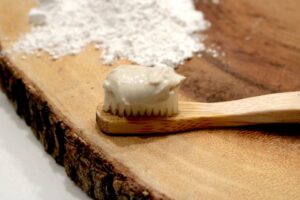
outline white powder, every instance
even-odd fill
[[[70,54],[77,54],[81,51],[83,47],[89,43],[94,43],[95,47],[103,50],[101,57],[105,63],[110,63],[117,59],[126,58],[138,64],[148,66],[169,66],[174,67],[193,55],[194,53],[203,51],[205,48],[202,42],[203,38],[199,33],[207,28],[209,24],[204,18],[202,12],[196,11],[192,0],[131,0],[129,1],[119,0],[40,0],[38,7],[31,11],[29,19],[34,25],[31,31],[18,41],[11,49],[16,52],[35,53],[39,50],[43,50],[47,52],[55,59]]]

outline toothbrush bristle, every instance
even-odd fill
[[[177,94],[173,95],[170,97],[165,101],[157,104],[149,105],[125,105],[125,104],[121,102],[117,102],[113,97],[113,96],[109,94],[105,94],[105,97],[103,109],[104,111],[109,112],[114,115],[117,115],[121,117],[127,117],[134,116],[132,117],[141,116],[149,116],[147,117],[156,116],[167,117],[175,115],[178,113],[178,101]]]

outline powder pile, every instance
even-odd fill
[[[48,53],[55,59],[67,55],[80,53],[84,46],[90,43],[95,44],[95,48],[102,50],[101,59],[106,63],[110,63],[117,59],[126,58],[137,64],[148,66],[168,66],[175,67],[186,59],[193,56],[194,53],[203,51],[205,48],[202,42],[203,38],[199,33],[207,28],[209,24],[204,18],[203,13],[196,10],[192,0],[131,0],[129,1],[119,0],[40,0],[38,7],[31,10],[29,19],[33,25],[32,30],[12,46],[12,50],[16,52],[23,52],[31,54],[42,50]]]

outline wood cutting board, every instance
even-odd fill
[[[113,67],[103,65],[99,59],[99,53],[90,45],[78,56],[69,56],[53,62],[48,55],[22,57],[14,54],[0,56],[0,80],[3,90],[14,104],[17,111],[33,129],[36,136],[43,144],[46,151],[54,157],[57,162],[65,167],[67,173],[87,194],[96,199],[252,199],[300,199],[300,125],[281,125],[246,127],[235,129],[202,130],[171,135],[122,137],[104,135],[96,128],[95,115],[96,107],[103,97],[102,83],[105,76]],[[214,4],[210,1],[203,1],[196,2],[197,8],[202,10],[212,26],[207,32],[206,46],[219,50],[221,56],[215,57],[210,53],[204,53],[202,57],[194,57],[176,70],[188,77],[181,90],[181,99],[201,101],[223,101],[276,92],[300,90],[300,0],[275,0],[271,2],[266,0],[220,0],[220,4]],[[34,0],[0,0],[0,41],[3,49],[8,49],[13,41],[30,29],[27,20],[27,13],[34,4]],[[116,61],[115,66],[129,61]]]

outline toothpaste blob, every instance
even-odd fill
[[[105,97],[104,102],[104,111],[110,111],[113,115],[128,116],[171,116],[178,113],[178,93],[177,91],[180,84],[186,77],[177,74],[172,68],[166,67],[157,67],[151,68],[143,66],[131,65],[123,65],[125,66],[120,66],[111,71],[104,82]]]

